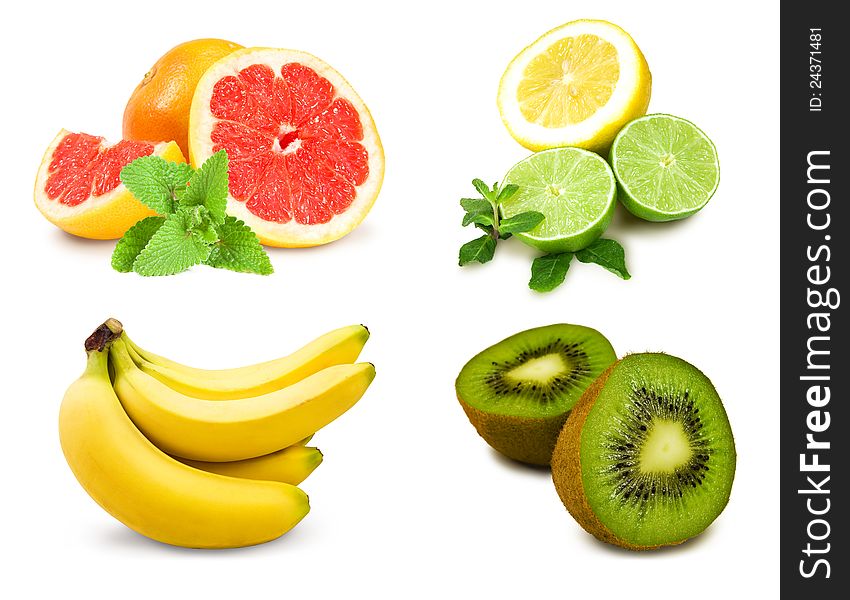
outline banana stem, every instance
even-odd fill
[[[102,352],[110,346],[115,340],[119,338],[123,330],[122,324],[117,320],[113,318],[109,318],[94,331],[85,341],[85,350],[90,353],[93,351]]]
[[[123,339],[118,339],[114,341],[110,350],[110,354],[113,366],[116,370],[124,371],[130,368],[134,368],[134,364]]]
[[[109,377],[108,370],[108,364],[107,360],[108,356],[108,352],[104,350],[91,349],[93,350],[87,350],[87,363],[85,371],[85,375],[96,377]]]

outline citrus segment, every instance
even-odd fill
[[[529,62],[517,91],[517,96],[523,116],[529,121],[551,128],[558,128],[581,122],[590,116],[610,99],[619,77],[619,64],[617,60],[617,52],[613,45],[593,35],[582,34],[560,40]]]
[[[228,212],[247,222],[265,244],[280,246],[309,246],[329,242],[346,234],[362,221],[378,194],[383,174],[383,153],[373,121],[362,101],[339,74],[312,55],[292,50],[243,49],[219,61],[204,75],[194,98],[190,128],[190,157],[195,165],[222,148],[230,158]]]
[[[651,92],[651,75],[642,53],[630,36],[618,26],[600,20],[580,20],[565,24],[545,34],[518,54],[508,66],[501,79],[497,101],[502,119],[512,136],[529,149],[538,150],[563,146],[575,146],[598,152],[606,151],[622,125],[646,112]]]
[[[180,44],[167,52],[150,68],[133,92],[125,108],[123,119],[123,138],[130,140],[175,140],[184,154],[188,153],[188,132],[191,103],[196,86],[204,72],[217,60],[243,47],[232,42],[219,39],[197,39]]]
[[[518,186],[517,192],[501,204],[501,211],[506,218],[527,211],[536,211],[545,215],[544,220],[531,231],[515,234],[524,243],[547,252],[575,252],[584,248],[600,237],[610,223],[616,203],[616,181],[610,168],[604,160],[594,153],[577,148],[556,148],[534,154],[516,164],[506,175],[502,185],[513,184]]]
[[[142,156],[156,155],[174,162],[186,162],[176,142],[138,142],[123,140],[110,146],[103,138],[83,133],[73,133],[62,129],[46,151],[37,175],[34,194],[36,206],[47,219],[68,233],[92,239],[117,239],[139,220],[155,213],[135,198],[120,181],[120,171],[125,165]]]
[[[638,217],[652,221],[668,221],[682,219],[699,211],[711,198],[719,183],[719,163],[715,147],[709,138],[694,124],[684,119],[662,114],[644,116],[626,125],[615,140],[611,149],[610,160],[621,189],[620,199],[626,208]]]
[[[90,197],[101,196],[117,187],[121,184],[119,176],[121,168],[134,159],[152,154],[155,146],[147,142],[135,142],[123,140],[112,146],[104,147],[102,138],[82,133],[69,133],[59,143],[52,154],[52,159],[48,168],[48,176],[44,191],[49,199],[68,206],[77,206]]]

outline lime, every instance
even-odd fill
[[[503,185],[516,184],[519,190],[501,204],[501,213],[506,218],[528,211],[539,211],[546,217],[538,226],[528,232],[515,234],[522,242],[546,252],[575,252],[586,247],[600,237],[610,223],[616,203],[616,181],[610,167],[599,155],[579,148],[566,147],[551,149],[534,154],[514,165],[505,176]]]
[[[630,212],[639,217],[651,221],[668,221],[682,219],[699,211],[711,198],[719,184],[719,162],[714,144],[698,127],[685,119],[663,114],[655,114],[642,117],[627,124],[616,137],[610,150],[610,161],[619,184],[621,201]]]

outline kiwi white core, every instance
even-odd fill
[[[521,364],[505,373],[505,377],[510,380],[516,381],[535,382],[543,384],[549,383],[557,377],[569,371],[569,367],[560,353],[552,353],[531,359]]]
[[[667,420],[655,420],[652,424],[640,453],[639,468],[642,473],[671,473],[688,462],[692,455],[692,450],[686,433],[680,422]]]

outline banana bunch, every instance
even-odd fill
[[[286,357],[240,368],[219,370],[194,369],[149,352],[130,341],[119,322],[110,318],[86,340],[87,366],[83,375],[68,388],[61,405],[59,421],[60,441],[66,460],[81,485],[100,506],[134,531],[164,543],[192,548],[227,548],[259,544],[281,536],[297,524],[309,511],[308,496],[297,487],[321,462],[323,456],[317,448],[306,446],[314,432],[336,419],[360,399],[376,375],[372,363],[355,363],[370,333],[360,324],[331,331]]]

